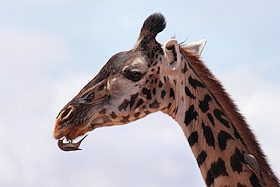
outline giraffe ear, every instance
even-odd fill
[[[185,49],[186,49],[191,52],[195,55],[196,55],[200,56],[206,44],[207,40],[203,39],[204,40],[198,40],[200,41],[193,42],[184,46],[181,47]]]
[[[164,68],[163,68],[166,72],[168,74],[172,73],[178,70],[179,67],[181,63],[181,58],[179,56],[180,52],[180,48],[178,43],[175,39],[171,39],[163,46],[165,58],[165,63],[163,63]]]

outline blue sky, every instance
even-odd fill
[[[203,60],[225,87],[235,101],[256,135],[276,174],[280,176],[280,158],[278,110],[280,112],[280,57],[279,48],[280,38],[279,11],[280,3],[276,1],[200,1],[143,1],[139,2],[125,1],[51,0],[1,0],[0,13],[0,82],[2,86],[0,96],[1,107],[0,112],[0,140],[2,144],[0,155],[0,186],[101,186],[204,186],[198,167],[180,127],[166,115],[158,113],[124,126],[98,129],[90,133],[86,140],[82,145],[83,151],[72,153],[64,153],[59,150],[52,135],[55,117],[63,106],[78,93],[85,84],[92,79],[112,55],[118,52],[131,49],[136,41],[144,20],[153,12],[161,12],[166,16],[167,27],[156,39],[163,44],[175,35],[177,40],[190,42],[203,39],[208,41],[202,55]]]

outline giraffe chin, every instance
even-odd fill
[[[74,128],[67,134],[65,136],[67,140],[73,140],[78,137],[81,136],[83,136],[87,131],[88,133],[88,124],[84,125],[82,126],[84,127],[80,127]]]
[[[103,127],[102,126],[100,123],[93,123],[88,127],[88,131],[91,131],[99,127]]]

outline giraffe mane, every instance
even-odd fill
[[[248,148],[251,152],[256,158],[259,164],[260,170],[264,173],[268,173],[268,177],[277,182],[279,182],[277,178],[272,171],[259,144],[251,130],[247,124],[244,117],[242,116],[237,107],[229,95],[225,90],[219,80],[218,81],[215,77],[200,59],[200,57],[191,53],[186,49],[180,47],[181,52],[186,59],[190,66],[193,70],[204,83],[207,87],[209,91],[213,94],[213,96],[217,102],[226,113],[226,114],[230,119],[235,126],[239,133],[241,137],[247,140],[248,144]]]

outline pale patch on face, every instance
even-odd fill
[[[134,61],[128,66],[138,67],[140,68],[143,67],[141,68],[146,67],[146,63],[147,63],[145,59],[141,56],[139,56],[134,59]]]
[[[113,86],[117,80],[117,76],[116,78],[109,79],[107,82],[107,89],[110,90],[111,90]]]

